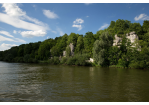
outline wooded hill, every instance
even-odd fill
[[[50,63],[57,64],[62,63],[60,64],[81,65],[87,65],[89,64],[84,61],[90,59],[88,58],[93,58],[94,60],[94,65],[106,66],[115,65],[118,67],[122,67],[143,68],[149,68],[149,21],[147,20],[144,21],[142,26],[138,23],[133,23],[129,22],[131,21],[118,19],[119,20],[113,21],[112,21],[107,29],[97,31],[97,33],[95,34],[91,33],[93,32],[88,32],[84,35],[80,35],[75,33],[71,33],[70,35],[64,34],[63,36],[57,37],[54,39],[51,38],[41,42],[40,41],[35,43],[23,44],[19,46],[12,47],[11,49],[4,51],[0,51],[0,60],[2,61],[15,62],[22,62],[35,63],[41,61],[47,61]],[[139,38],[139,41],[135,42],[140,46],[141,46],[141,51],[138,51],[135,47],[133,48],[132,49],[130,41],[126,38],[126,34],[133,31],[135,31]],[[113,42],[115,34],[122,38],[122,41],[119,49],[117,46],[113,46]],[[74,55],[72,58],[70,55],[70,50],[68,46],[71,43],[73,43],[75,49],[74,50]],[[67,54],[66,58],[62,57],[60,61],[58,56],[63,56],[63,51],[66,50]],[[52,59],[48,59],[52,56],[53,57]]]

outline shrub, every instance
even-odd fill
[[[75,57],[70,57],[70,59],[69,57],[66,63],[66,64],[71,65],[75,65],[76,59]]]
[[[54,56],[53,60],[54,58],[53,62],[54,60],[53,64],[59,64],[60,62],[59,57],[56,57]]]
[[[62,64],[66,64],[67,58],[66,57],[62,57],[62,58],[60,62]]]

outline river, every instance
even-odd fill
[[[94,67],[72,66],[57,65],[39,64],[16,63],[15,63],[0,62],[0,101],[3,102],[19,102],[17,101],[26,102],[82,102],[149,102],[149,70],[130,69],[114,68],[104,68]]]

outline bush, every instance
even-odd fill
[[[67,58],[66,57],[62,57],[62,58],[60,62],[62,64],[66,64]]]
[[[48,60],[48,63],[53,64],[59,64],[60,62],[59,57],[54,56],[54,57]]]
[[[147,68],[146,64],[147,65],[144,61],[131,61],[130,65],[129,63],[129,68],[135,68],[140,69]]]
[[[54,56],[53,60],[54,58],[53,62],[54,60],[53,64],[59,64],[60,62],[59,57],[56,57]]]
[[[87,54],[76,54],[75,56],[67,58],[66,64],[71,65],[81,65],[79,66],[83,65],[81,66],[89,65],[91,64],[85,61],[89,59],[89,55]]]
[[[66,63],[66,64],[71,65],[75,65],[76,59],[75,57],[70,57],[70,59],[69,57]]]
[[[26,63],[30,62],[30,55],[28,54],[26,54],[23,59],[25,63],[26,61]]]

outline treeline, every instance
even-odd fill
[[[15,62],[22,62],[35,63],[45,61],[49,63],[55,64],[59,64],[82,65],[88,65],[90,64],[85,61],[90,58],[94,58],[94,63],[91,65],[110,66],[124,67],[137,68],[149,68],[149,21],[145,20],[142,26],[138,23],[133,23],[129,22],[131,21],[118,19],[119,20],[113,21],[112,21],[107,29],[97,31],[97,33],[95,34],[91,33],[93,32],[88,32],[84,35],[76,34],[77,33],[72,33],[69,35],[66,34],[62,36],[58,37],[54,39],[48,39],[42,42],[31,43],[27,44],[23,44],[19,46],[12,47],[11,49],[4,51],[0,51],[0,60],[2,61]],[[134,44],[136,45],[136,47],[132,47],[131,48],[132,44],[126,37],[126,33],[133,32],[131,31],[135,31],[139,38],[139,41],[136,40]],[[122,41],[119,48],[117,46],[113,46],[113,42],[115,33],[116,34],[123,39],[122,40]],[[75,49],[74,50],[74,56],[71,56],[70,51],[69,43],[73,43]],[[66,52],[66,57],[62,57],[64,49]],[[141,47],[141,52],[137,49]]]

